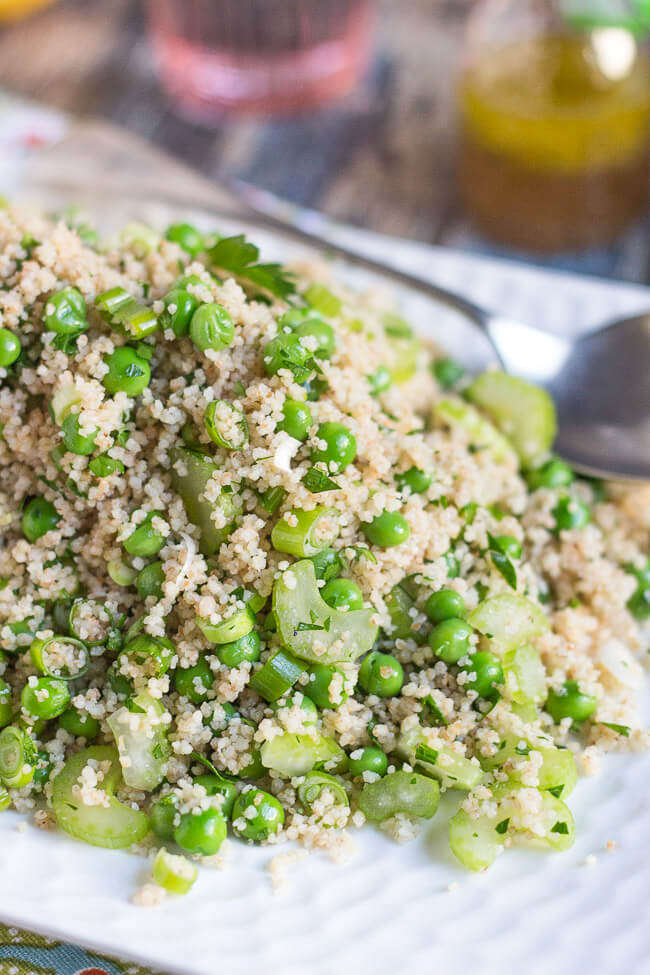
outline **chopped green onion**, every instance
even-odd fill
[[[247,420],[242,408],[238,405],[218,398],[207,405],[204,416],[205,427],[212,441],[222,448],[235,451],[242,450],[249,442],[250,437]]]
[[[197,867],[186,857],[169,853],[165,848],[160,848],[154,859],[152,866],[152,878],[157,884],[168,892],[178,895],[183,895],[189,892],[198,875]]]
[[[37,748],[28,732],[11,724],[0,732],[0,777],[6,786],[10,788],[21,788],[27,785],[32,780],[38,758]]]
[[[324,791],[330,792],[334,799],[337,806],[349,807],[349,798],[341,782],[333,776],[323,772],[311,771],[305,775],[304,781],[299,785],[297,790],[298,798],[308,816],[313,814],[315,805]]]
[[[122,287],[116,287],[97,296],[95,300],[95,305],[100,314],[108,324],[120,331],[132,337],[140,339],[154,332],[158,326],[158,321],[152,309],[140,303]]]
[[[84,675],[88,669],[90,658],[87,647],[81,640],[66,636],[54,636],[47,639],[35,639],[30,646],[30,656],[35,667],[43,674],[49,677],[59,678],[66,681],[76,679]]]
[[[289,553],[299,558],[312,556],[328,547],[339,533],[338,512],[334,509],[319,506],[311,510],[293,509],[276,522],[271,535],[271,541],[275,551]]]
[[[259,670],[255,672],[250,681],[250,687],[257,692],[266,700],[271,703],[276,701],[289,691],[299,678],[306,668],[305,664],[288,651],[284,649],[279,651],[269,658]]]
[[[197,624],[206,639],[215,644],[227,644],[233,642],[250,633],[253,628],[256,619],[248,607],[237,611],[231,616],[215,625],[200,617],[196,619]]]

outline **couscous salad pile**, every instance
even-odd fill
[[[452,851],[468,869],[486,869],[506,847],[531,843],[562,851],[575,840],[569,801],[579,770],[593,771],[600,750],[646,746],[637,703],[648,640],[650,487],[606,485],[580,478],[550,453],[555,427],[553,406],[544,392],[496,371],[468,380],[456,364],[435,354],[377,296],[352,294],[330,280],[331,270],[259,264],[258,249],[243,237],[204,236],[189,224],[170,226],[162,237],[146,226],[129,225],[117,241],[100,243],[88,226],[10,208],[0,211],[0,803],[94,845],[149,852],[153,877],[140,902],[190,890],[200,861],[214,862],[229,831],[243,842],[277,844],[290,840],[343,857],[351,850],[351,830],[369,821],[403,842],[435,816],[441,791],[454,790],[458,807],[448,826]]]

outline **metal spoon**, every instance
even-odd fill
[[[241,183],[227,185],[215,183],[135,136],[102,122],[76,122],[58,144],[41,153],[31,166],[31,176],[37,185],[64,188],[77,201],[85,190],[93,200],[110,196],[122,202],[128,197],[141,201],[154,200],[183,207],[194,207],[239,220],[246,220],[344,259],[348,263],[390,279],[463,314],[487,335],[502,368],[546,388],[555,400],[559,431],[554,449],[577,470],[590,475],[623,479],[650,479],[650,312],[610,323],[575,340],[561,338],[492,313],[456,293],[362,255],[329,239],[325,222],[319,214],[298,210],[273,196]]]

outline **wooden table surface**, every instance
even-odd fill
[[[147,39],[142,8],[138,0],[61,0],[53,7],[0,31],[0,85],[77,114],[99,116],[125,126],[180,157],[208,175],[235,175],[301,204],[321,209],[337,218],[388,233],[435,242],[482,248],[466,225],[456,197],[454,174],[454,78],[464,18],[473,0],[377,0],[379,9],[375,56],[366,78],[354,93],[331,108],[309,116],[268,121],[250,118],[227,119],[210,129],[188,123],[175,115],[158,85]],[[613,251],[566,262],[566,266],[640,280],[650,278],[650,249],[647,233],[638,229]]]

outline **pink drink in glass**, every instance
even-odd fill
[[[368,63],[372,35],[373,0],[147,0],[154,50],[159,63],[162,84],[182,112],[193,118],[209,122],[229,110],[246,110],[264,113],[288,113],[314,107],[347,93],[354,85]]]

